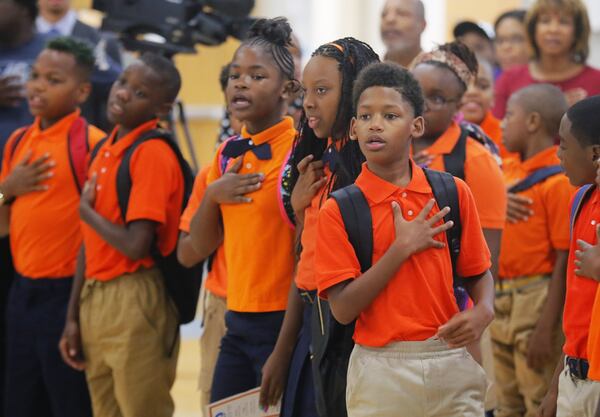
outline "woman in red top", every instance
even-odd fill
[[[539,82],[554,84],[564,92],[568,102],[572,104],[588,96],[600,94],[600,71],[586,65],[589,49],[590,24],[586,8],[581,0],[537,0],[529,11],[526,21],[527,34],[533,51],[533,59],[526,65],[513,68],[504,72],[497,81],[494,114],[497,118],[503,118],[507,101],[512,93],[528,85]]]

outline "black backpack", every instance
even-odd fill
[[[164,278],[165,286],[178,311],[179,324],[191,323],[195,316],[201,286],[203,262],[188,269],[177,261],[176,248],[167,256],[163,256],[154,244],[151,255]],[[118,201],[122,218],[125,223],[132,183],[130,173],[130,160],[136,149],[145,142],[152,140],[160,140],[169,145],[179,161],[184,180],[184,197],[182,203],[182,211],[186,206],[193,188],[194,175],[189,165],[169,132],[161,129],[155,129],[144,133],[126,150],[117,172],[116,184]],[[91,161],[95,158],[100,149],[108,138],[105,138],[98,143],[91,153]]]
[[[497,161],[500,165],[501,163],[498,149],[494,142],[483,132],[479,126],[466,122],[462,122],[460,125],[461,133],[457,142],[451,152],[443,155],[445,171],[460,179],[465,180],[465,175],[464,166],[466,158],[466,150],[467,138],[472,138],[484,146]]]
[[[312,362],[317,408],[320,417],[347,417],[346,402],[346,382],[349,359],[354,346],[353,337],[355,324],[343,325],[335,320],[326,301],[317,298],[313,311],[312,336],[313,357]],[[338,204],[349,240],[353,247],[360,264],[363,274],[371,267],[373,248],[373,230],[371,212],[364,195],[355,184],[334,191],[331,195]],[[445,172],[423,169],[439,207],[449,206],[451,210],[444,220],[454,222],[454,226],[446,232],[453,270],[453,284],[457,301],[466,298],[456,271],[456,264],[460,249],[462,228],[461,224],[458,192],[453,176]]]

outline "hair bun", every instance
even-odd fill
[[[262,38],[271,43],[279,46],[286,47],[291,44],[291,39],[292,29],[288,21],[284,16],[271,19],[259,19],[253,24],[249,30],[248,35],[249,38]]]

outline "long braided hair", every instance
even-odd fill
[[[327,193],[353,183],[360,172],[362,163],[364,159],[357,142],[349,140],[350,123],[354,113],[352,98],[352,93],[354,82],[361,70],[369,64],[380,61],[378,56],[368,44],[351,37],[347,37],[322,45],[316,49],[311,57],[320,56],[331,58],[337,61],[341,76],[342,83],[341,94],[335,121],[333,125],[331,134],[333,142],[338,144],[339,154],[339,159],[327,185]],[[321,159],[327,146],[327,141],[316,136],[312,128],[308,127],[308,121],[304,111],[300,123],[299,134],[295,140],[290,160],[291,168],[291,183],[293,188],[299,176],[297,165],[305,157],[312,154],[315,160]]]

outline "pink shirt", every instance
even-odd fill
[[[495,106],[493,109],[493,115],[502,120],[505,114],[507,101],[513,93],[531,84],[543,82],[543,81],[534,79],[530,73],[528,64],[504,71],[498,79],[495,88]],[[600,71],[589,66],[584,66],[582,71],[577,75],[569,79],[558,82],[548,82],[560,88],[564,92],[574,89],[582,88],[586,91],[588,96],[600,94]]]

